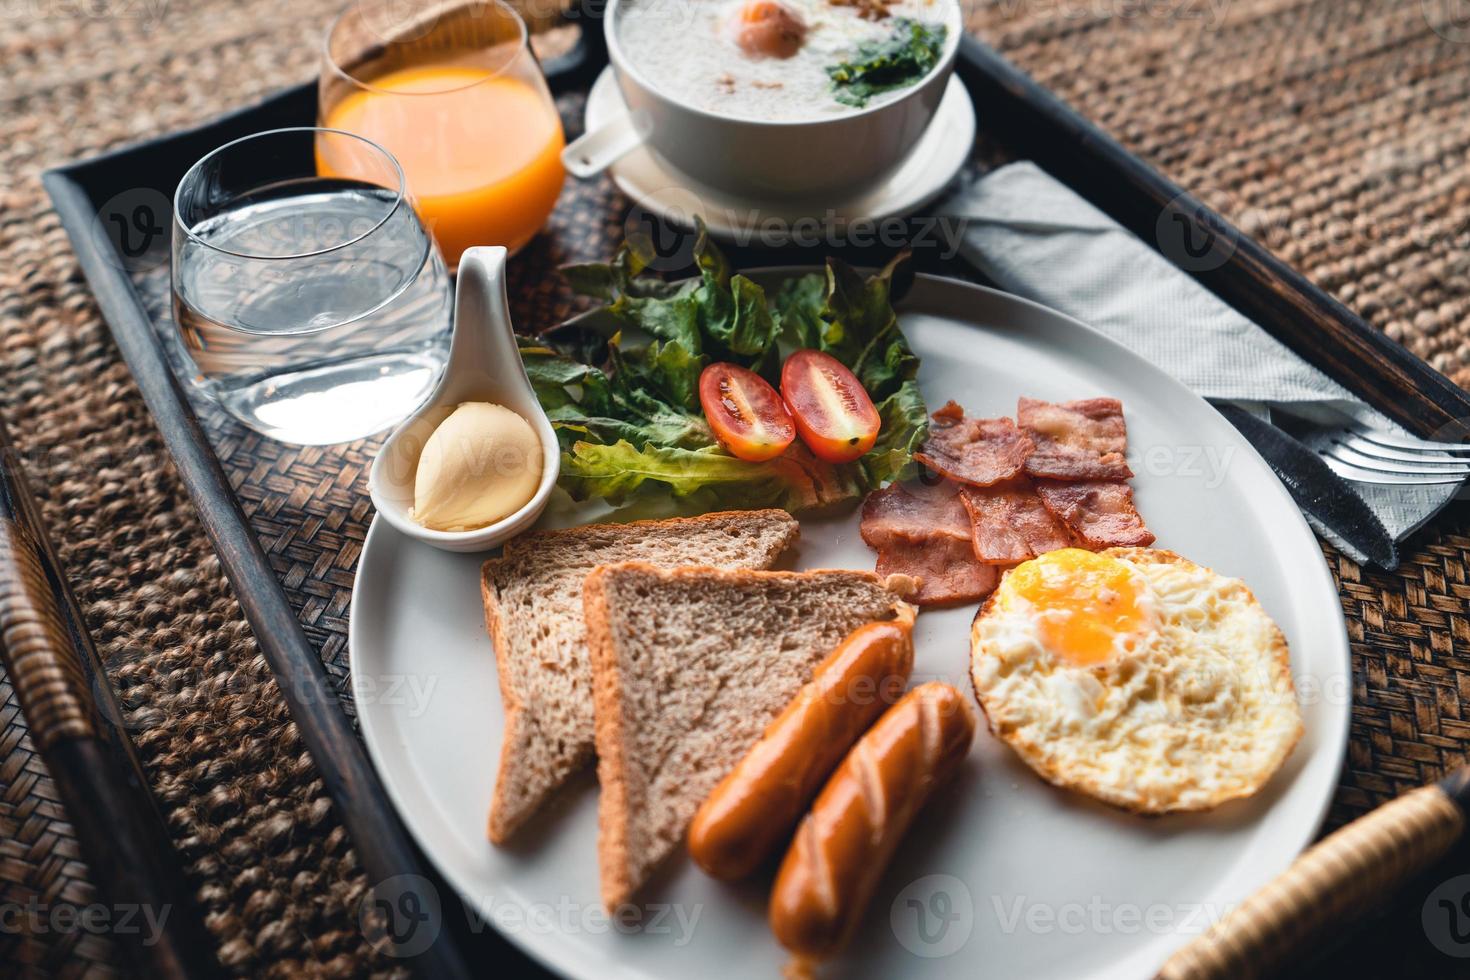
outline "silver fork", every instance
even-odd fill
[[[1327,431],[1320,441],[1314,440],[1319,454],[1330,468],[1345,479],[1362,483],[1392,485],[1444,485],[1460,483],[1470,476],[1470,444],[1440,442],[1390,434],[1353,423]]]

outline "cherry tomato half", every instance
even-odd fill
[[[700,376],[699,391],[701,404],[706,418],[718,440],[736,457],[753,462],[765,461],[780,455],[793,442],[796,432],[792,419],[777,390],[753,371],[728,362],[716,362],[706,367]]]
[[[820,459],[835,463],[849,462],[862,456],[874,445],[881,426],[881,419],[865,389],[849,369],[835,358],[820,351],[807,349],[795,352],[784,363],[781,378],[781,393],[794,419],[797,430],[806,446]]]

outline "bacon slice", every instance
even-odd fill
[[[1009,564],[1018,563],[1050,551],[1072,546],[1074,542],[1067,530],[1047,508],[1031,483],[1023,478],[985,488],[964,486],[959,494],[970,517],[974,553],[979,561],[989,564]]]
[[[1118,546],[1146,546],[1153,543],[1155,535],[1147,529],[1133,503],[1131,486],[1117,481],[1089,481],[1066,483],[1039,481],[1037,491],[1046,508],[1087,547],[1094,550]]]
[[[987,486],[1018,476],[1036,445],[1010,418],[980,419],[967,418],[959,405],[951,401],[932,415],[933,422],[926,440],[914,458],[931,469],[951,479],[977,486]]]
[[[1062,480],[1124,480],[1133,475],[1124,458],[1126,450],[1126,427],[1120,401],[1110,398],[1097,398],[1060,403],[1051,403],[1024,397],[1019,399],[1017,415],[1020,427],[1034,441],[1035,449],[1025,461],[1025,471],[1032,476]]]
[[[969,541],[971,535],[969,514],[959,496],[957,484],[945,480],[933,485],[913,481],[905,484],[895,483],[869,494],[863,504],[860,532],[863,539],[871,548],[882,549],[894,543],[924,541],[939,537]]]
[[[960,496],[960,486],[947,480],[932,485],[917,481],[892,485],[870,493],[863,504],[861,534],[866,543],[878,550],[877,571],[881,576],[896,573],[912,576],[919,581],[919,591],[910,599],[921,606],[979,600],[990,593],[998,582],[998,573],[992,566],[980,563],[974,555],[970,515]]]
[[[996,566],[983,564],[976,560],[969,540],[943,536],[937,536],[925,541],[908,541],[898,540],[879,550],[875,571],[881,576],[897,573],[912,576],[919,581],[919,591],[909,599],[920,606],[926,606],[976,601],[990,594],[997,585],[1000,571]]]

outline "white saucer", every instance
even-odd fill
[[[632,151],[608,168],[614,184],[639,207],[675,224],[692,225],[694,215],[702,216],[711,234],[745,244],[758,236],[782,236],[791,240],[760,244],[800,244],[798,234],[819,235],[823,228],[844,227],[913,212],[940,195],[971,155],[976,129],[974,106],[961,80],[951,77],[936,114],[911,154],[880,187],[846,200],[802,200],[773,203],[750,200],[707,187],[672,167],[643,146]],[[626,110],[611,67],[602,72],[589,93],[585,116],[585,131],[593,131]]]

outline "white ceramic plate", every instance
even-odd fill
[[[1229,424],[1202,400],[1130,351],[1068,317],[1004,294],[949,280],[921,277],[901,308],[903,328],[923,362],[919,378],[931,408],[953,398],[978,415],[1012,414],[1019,394],[1059,400],[1106,394],[1124,401],[1137,505],[1163,546],[1247,582],[1287,634],[1307,732],[1284,768],[1257,797],[1204,814],[1147,819],[1128,815],[1046,786],[986,732],[979,734],[964,776],[930,806],[899,850],[839,975],[1029,978],[1150,976],[1167,954],[1287,865],[1312,838],[1326,809],[1345,750],[1349,716],[1349,652],[1338,596],[1318,545],[1279,481]],[[784,959],[763,920],[764,882],[736,889],[710,881],[681,858],[643,894],[634,927],[611,928],[598,907],[595,779],[588,774],[511,849],[497,851],[483,836],[503,726],[493,653],[482,623],[477,556],[448,554],[411,541],[375,520],[357,572],[349,641],[358,713],[370,752],[404,820],[432,861],[472,907],[525,949],[557,970],[583,977],[777,976]],[[973,608],[924,612],[917,626],[916,677],[948,679],[968,691],[968,627]],[[859,541],[856,509],[803,522],[795,567],[872,567],[874,555]],[[563,510],[547,520],[565,524],[578,516]]]
[[[747,200],[703,185],[669,165],[645,147],[635,149],[609,167],[610,176],[621,191],[643,209],[682,226],[691,226],[695,215],[703,217],[710,232],[721,239],[777,246],[802,243],[801,239],[786,241],[792,234],[817,235],[830,228],[861,234],[889,217],[910,214],[938,196],[963,167],[974,144],[976,122],[974,106],[964,85],[952,76],[933,119],[907,158],[877,187],[856,197],[834,203],[829,199],[774,202]],[[590,132],[627,111],[611,67],[603,71],[589,92],[585,113],[585,129]],[[780,240],[761,241],[768,238],[780,234]]]

